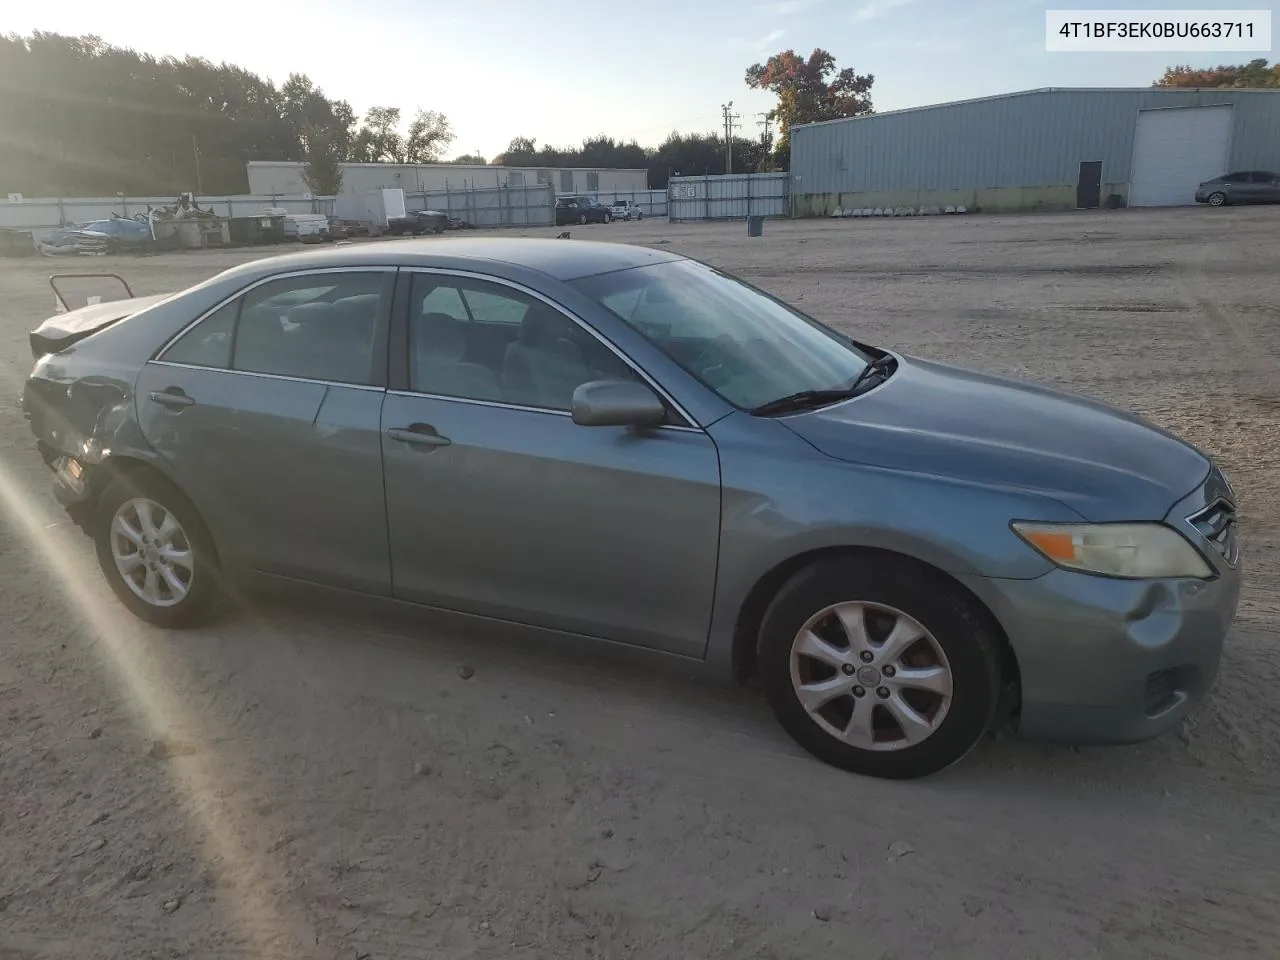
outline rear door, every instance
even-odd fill
[[[1280,202],[1280,181],[1275,173],[1267,171],[1253,171],[1250,176],[1250,196],[1251,202],[1263,203]]]
[[[1221,188],[1227,197],[1229,202],[1236,203],[1248,203],[1250,196],[1250,187],[1249,180],[1251,175],[1247,172],[1233,172],[1221,178]]]
[[[135,389],[139,420],[147,440],[168,461],[177,480],[201,510],[227,559],[260,571],[385,595],[390,588],[379,425],[385,389],[387,331],[394,269],[320,270],[282,276],[257,284],[200,319],[145,366]]]

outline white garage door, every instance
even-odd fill
[[[1223,106],[1143,110],[1139,114],[1136,132],[1129,202],[1129,206],[1161,206],[1193,204],[1195,191],[1199,183],[1226,173],[1233,125],[1232,106]]]

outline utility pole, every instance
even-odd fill
[[[732,173],[733,169],[732,158],[732,141],[736,125],[735,121],[741,118],[741,115],[732,113],[733,104],[731,100],[728,104],[722,106],[726,152],[726,173]]]
[[[196,135],[192,133],[191,137],[193,152],[195,178],[196,180],[196,197],[203,195],[200,167],[200,158]]]
[[[773,119],[770,112],[756,114],[763,119],[756,122],[764,128],[761,137],[761,144],[763,151],[760,167],[762,170],[770,168],[768,160],[772,147],[771,125]]]

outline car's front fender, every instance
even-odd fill
[[[1081,518],[1056,500],[1014,490],[838,461],[817,451],[778,422],[743,414],[730,415],[710,430],[719,448],[724,487],[717,587],[706,659],[728,669],[732,664],[734,638],[740,613],[759,585],[800,557],[836,549],[875,549],[904,555],[952,575],[1033,579],[1048,573],[1052,566],[1030,548],[1008,527],[1013,518],[1076,522]],[[851,599],[856,599],[856,585],[851,585]]]

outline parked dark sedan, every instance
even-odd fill
[[[372,244],[251,261],[166,299],[137,301],[88,318],[78,311],[50,318],[35,334],[23,405],[59,497],[92,534],[103,573],[122,603],[142,619],[171,628],[198,623],[233,581],[280,579],[447,612],[451,624],[634,645],[706,665],[722,677],[756,675],[783,727],[813,755],[851,771],[896,778],[926,775],[961,759],[1004,716],[1030,737],[1092,743],[1141,741],[1175,727],[1209,692],[1242,584],[1233,491],[1219,468],[1201,451],[1130,413],[1032,384],[919,359],[853,340],[722,271],[671,252],[613,243],[493,238]]]
[[[556,225],[599,223],[608,223],[613,219],[611,210],[588,197],[578,197],[559,198],[556,203]]]
[[[1280,175],[1267,171],[1244,171],[1231,173],[1200,184],[1195,195],[1196,202],[1217,206],[1231,204],[1280,203]]]

